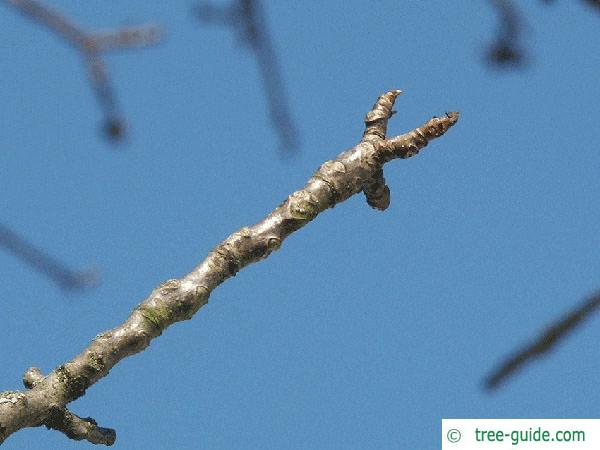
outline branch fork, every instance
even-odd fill
[[[154,25],[137,26],[105,31],[88,31],[38,0],[3,0],[15,8],[27,17],[45,26],[76,49],[84,60],[92,87],[105,117],[104,129],[108,138],[116,140],[120,139],[124,136],[126,125],[121,113],[103,57],[109,51],[148,47],[157,44],[162,38],[163,32],[158,26]]]

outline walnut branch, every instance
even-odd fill
[[[94,32],[85,30],[56,11],[35,0],[3,0],[18,10],[27,17],[45,26],[75,48],[81,55],[87,68],[91,84],[105,117],[105,132],[108,137],[115,140],[123,137],[125,130],[125,122],[122,117],[105,64],[102,58],[102,54],[108,51],[144,47],[156,44],[162,38],[162,32],[157,26],[153,25],[130,27],[112,31]]]
[[[137,306],[125,322],[113,329],[98,335],[84,351],[43,378],[38,370],[30,369],[24,378],[29,390],[0,393],[0,444],[13,433],[23,428],[45,425],[62,431],[70,437],[73,429],[65,426],[64,422],[80,422],[66,409],[66,405],[85,394],[86,389],[108,374],[111,368],[124,358],[142,351],[169,326],[176,322],[189,319],[207,302],[210,294],[216,287],[246,266],[265,258],[273,251],[279,249],[286,237],[315,219],[318,214],[362,191],[379,207],[379,197],[372,190],[373,178],[378,182],[383,179],[382,170],[384,164],[396,158],[407,158],[415,155],[433,139],[442,135],[458,121],[459,114],[455,112],[433,118],[409,133],[388,139],[384,138],[387,122],[392,113],[393,104],[400,91],[391,91],[381,96],[365,120],[367,131],[358,145],[342,153],[334,160],[325,162],[308,181],[303,188],[293,193],[262,221],[250,227],[244,227],[231,235],[211,251],[205,260],[184,278],[168,280],[154,289],[147,299]],[[87,421],[85,426],[94,427],[94,436],[111,434],[104,429],[99,429],[91,419],[80,419]],[[81,433],[77,436],[93,441],[90,434]],[[109,444],[108,439],[101,443]]]

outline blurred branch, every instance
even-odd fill
[[[298,134],[291,115],[278,58],[271,39],[262,6],[260,0],[232,0],[231,5],[223,7],[216,6],[211,3],[202,3],[195,6],[194,13],[202,22],[232,27],[238,33],[241,41],[252,49],[256,56],[264,87],[272,123],[279,136],[282,149],[289,152],[297,150],[298,144]]]
[[[108,51],[145,47],[156,44],[161,38],[161,31],[157,26],[151,25],[125,28],[111,31],[91,32],[85,30],[56,11],[35,0],[0,0],[14,7],[28,18],[47,27],[61,38],[74,47],[81,55],[87,68],[90,81],[105,118],[104,130],[108,139],[119,140],[124,136],[126,125],[121,112],[104,62],[101,55]]]
[[[596,8],[600,11],[600,0],[582,0],[583,2],[589,6]],[[548,4],[553,3],[556,1],[554,0],[542,0],[543,2]]]
[[[0,224],[0,245],[26,263],[31,267],[52,280],[63,289],[68,290],[81,289],[95,285],[98,281],[98,277],[97,273],[93,271],[85,272],[75,272],[66,267],[63,263],[48,254],[42,250],[35,247],[5,225]]]
[[[586,301],[569,312],[545,330],[536,340],[520,349],[512,356],[505,361],[486,379],[485,384],[486,388],[491,389],[495,389],[502,383],[515,374],[527,364],[538,358],[547,354],[560,342],[569,334],[579,326],[597,310],[600,306],[600,291]]]
[[[319,214],[361,192],[379,209],[385,209],[376,192],[370,192],[373,177],[383,183],[383,166],[392,159],[413,157],[432,140],[441,136],[459,120],[459,114],[455,112],[431,119],[421,126],[403,135],[386,139],[387,120],[391,117],[393,104],[400,91],[391,91],[381,96],[365,119],[366,130],[359,144],[341,154],[334,160],[325,162],[308,181],[303,188],[293,193],[260,222],[252,226],[242,228],[228,237],[210,252],[203,262],[183,278],[167,280],[152,291],[147,299],[137,306],[125,322],[113,329],[97,335],[82,353],[43,377],[38,369],[32,368],[25,373],[24,380],[27,390],[0,392],[0,445],[13,433],[23,428],[45,425],[64,431],[62,418],[58,426],[54,420],[55,411],[59,412],[59,418],[66,416],[66,405],[83,396],[88,388],[107,375],[112,368],[123,359],[146,349],[151,341],[176,322],[191,319],[200,308],[208,303],[209,296],[214,289],[248,265],[266,258],[274,251],[280,248],[286,238],[316,218]],[[100,435],[109,438],[101,442],[108,444],[115,435],[113,430],[100,428]],[[97,426],[90,418],[89,425]],[[81,433],[77,435],[92,441]],[[94,436],[99,436],[96,428]]]
[[[498,16],[499,24],[495,40],[490,46],[488,53],[487,58],[490,63],[499,67],[515,67],[522,66],[524,62],[524,52],[521,46],[521,39],[523,28],[523,24],[522,19],[514,3],[510,0],[489,0],[496,11]]]
[[[522,67],[526,61],[525,52],[522,46],[522,38],[525,25],[522,16],[518,10],[516,4],[513,0],[489,0],[492,6],[497,12],[499,24],[494,42],[490,46],[486,58],[490,64],[504,68],[511,68]],[[588,5],[595,8],[600,12],[600,0],[582,0]],[[555,2],[555,0],[541,0],[543,3],[550,4]]]
[[[583,0],[586,4],[599,10],[600,12],[600,0]]]

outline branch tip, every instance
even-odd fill
[[[403,91],[397,90],[393,90],[381,95],[373,106],[371,110],[367,114],[365,118],[365,123],[369,124],[376,121],[388,119],[393,113],[392,108],[394,104],[396,99]]]
[[[454,125],[458,120],[460,116],[460,113],[456,111],[452,111],[454,112],[446,112],[445,114],[448,119],[450,119],[451,125]]]
[[[96,421],[91,418],[81,418],[65,408],[53,407],[50,412],[44,424],[49,429],[53,429],[61,432],[71,439],[76,440],[85,440],[93,444],[97,444],[109,446],[113,445],[116,439],[116,431],[112,429],[108,428],[99,427]]]
[[[363,135],[363,140],[370,138],[376,138],[385,139],[385,135],[387,131],[387,121],[396,111],[392,110],[396,99],[402,92],[401,90],[392,90],[381,95],[366,116],[364,120],[366,127],[366,129]]]
[[[447,112],[443,117],[434,117],[421,126],[405,134],[384,140],[380,148],[380,160],[384,163],[396,158],[406,159],[415,155],[433,139],[441,136],[447,132],[449,128],[456,124],[460,116],[459,112]]]

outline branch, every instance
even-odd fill
[[[235,29],[239,34],[241,41],[248,45],[255,53],[259,66],[273,126],[279,135],[281,148],[287,151],[296,151],[298,146],[298,134],[290,110],[277,55],[274,49],[260,0],[231,0],[235,2],[226,7],[215,6],[211,3],[201,3],[194,8],[195,15],[203,22],[229,26]]]
[[[516,7],[511,0],[490,0],[492,5],[497,11],[499,22],[499,27],[495,41],[490,47],[489,52],[487,57],[489,62],[499,67],[515,67],[522,66],[524,62],[524,54],[520,42],[523,28],[522,19]]]
[[[125,28],[120,30],[99,32],[87,31],[69,20],[58,12],[35,0],[3,0],[18,10],[28,18],[45,26],[75,48],[80,54],[83,59],[88,71],[93,90],[97,98],[105,118],[104,129],[107,137],[114,140],[120,140],[124,135],[126,125],[119,108],[109,76],[101,55],[109,50],[137,48],[156,44],[162,38],[162,32],[157,26],[153,25]]]
[[[334,160],[325,162],[308,181],[303,188],[293,193],[263,220],[255,225],[238,230],[213,249],[202,263],[183,278],[169,280],[155,288],[146,300],[137,306],[125,322],[112,330],[99,334],[84,351],[70,361],[58,367],[43,379],[33,376],[36,381],[28,391],[0,393],[0,443],[19,429],[51,423],[55,409],[62,411],[68,403],[84,395],[87,389],[103,377],[120,361],[147,348],[150,342],[175,322],[191,319],[199,308],[207,304],[210,293],[220,284],[246,266],[265,258],[273,251],[279,249],[285,238],[314,219],[322,212],[366,189],[369,181],[381,173],[384,164],[396,158],[407,158],[415,155],[433,139],[443,135],[459,118],[459,113],[449,113],[442,117],[435,117],[409,133],[388,139],[383,135],[395,99],[400,91],[391,91],[381,96],[366,119],[367,131],[358,145],[342,153]],[[38,372],[32,369],[29,374]]]
[[[68,437],[74,440],[85,440],[95,444],[103,444],[109,446],[113,444],[116,438],[115,430],[98,427],[96,421],[91,418],[81,418],[64,408],[51,406],[48,417],[43,424],[49,429],[53,429],[62,432]],[[34,367],[27,370],[23,377],[23,383],[29,390],[41,381],[44,377],[40,370]]]
[[[53,280],[57,285],[66,290],[79,289],[95,285],[98,281],[98,274],[93,271],[76,272],[68,268],[60,261],[56,259],[42,250],[35,247],[6,226],[0,223],[0,245],[18,257],[39,272]]]
[[[512,356],[505,360],[485,381],[485,387],[488,389],[496,389],[509,378],[514,375],[526,365],[538,358],[546,355],[561,341],[595,312],[600,306],[600,291],[586,301],[563,316],[549,327],[535,340],[531,343],[523,347]]]
[[[503,68],[513,68],[525,66],[526,60],[526,56],[522,44],[522,37],[525,26],[522,16],[513,0],[489,0],[493,8],[496,9],[499,21],[498,31],[494,42],[490,46],[486,58],[490,64]],[[600,11],[600,0],[581,0],[587,5]],[[549,4],[554,3],[554,0],[540,0],[544,3]]]

